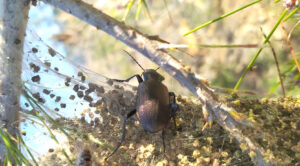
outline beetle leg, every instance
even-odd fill
[[[132,78],[136,77],[139,83],[143,82],[143,80],[140,75],[136,74],[137,75],[134,75],[128,78],[129,79],[122,80],[116,79],[112,79],[113,81],[120,82],[129,82]]]
[[[171,117],[172,117],[174,121],[175,128],[176,130],[176,112],[178,109],[179,107],[177,103],[176,105],[176,97],[174,93],[173,92],[169,92],[169,101],[171,109]]]
[[[122,135],[121,140],[120,142],[111,154],[104,159],[106,160],[110,157],[118,150],[125,138],[126,132],[126,123],[127,119],[128,119],[133,115],[136,113],[136,109],[133,110],[127,114],[124,118],[122,129]]]
[[[163,129],[162,132],[162,138],[163,150],[164,154],[165,152],[165,143],[164,139],[165,135],[165,129]]]

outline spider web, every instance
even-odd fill
[[[92,129],[95,122],[100,123],[106,120],[101,120],[101,112],[104,111],[104,114],[109,114],[120,117],[130,110],[135,104],[135,95],[136,87],[123,83],[115,82],[109,78],[91,71],[79,65],[74,63],[43,42],[39,36],[29,29],[27,32],[24,44],[24,51],[22,69],[22,77],[24,88],[24,94],[21,95],[20,105],[22,110],[23,118],[21,125],[21,129],[26,131],[26,139],[27,143],[32,145],[33,149],[38,148],[40,144],[49,144],[49,137],[50,135],[40,121],[31,122],[35,120],[28,121],[28,115],[34,115],[35,112],[42,112],[36,107],[31,105],[28,98],[29,95],[48,115],[55,120],[63,119],[72,120],[76,120],[80,119],[91,124]],[[37,150],[38,155],[41,150]],[[45,147],[46,152],[49,148]]]
[[[109,78],[91,71],[83,67],[72,62],[50,47],[41,40],[32,30],[28,30],[25,41],[22,71],[22,78],[24,85],[30,89],[32,96],[41,104],[45,107],[65,117],[71,115],[70,117],[73,117],[75,112],[80,112],[86,109],[91,109],[104,104],[109,108],[112,107],[120,108],[125,103],[121,103],[120,98],[127,97],[133,98],[132,93],[136,88],[128,84],[113,82],[113,80]],[[28,104],[22,101],[21,105],[23,109],[27,110]],[[117,97],[114,100],[113,97]]]

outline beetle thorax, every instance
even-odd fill
[[[164,77],[158,73],[153,69],[146,69],[142,74],[145,82],[146,81],[152,79],[162,82],[161,81],[165,80],[164,79]]]

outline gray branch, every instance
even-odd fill
[[[132,48],[139,52],[144,56],[154,62],[162,68],[171,76],[175,78],[182,86],[187,88],[192,93],[199,98],[203,106],[203,110],[206,110],[207,116],[210,120],[212,112],[213,112],[219,124],[236,138],[241,144],[245,144],[248,148],[247,151],[250,152],[255,153],[255,155],[250,155],[254,163],[260,165],[271,165],[273,161],[265,162],[263,159],[263,149],[256,145],[248,138],[241,133],[237,126],[237,121],[230,115],[231,109],[218,100],[218,97],[208,85],[203,80],[199,79],[200,77],[189,71],[186,67],[160,47],[162,43],[156,39],[140,32],[132,27],[125,25],[125,23],[117,20],[90,5],[78,0],[42,0],[42,1],[71,14],[103,31]]]
[[[0,95],[0,130],[9,132],[8,133],[13,136],[16,136],[19,127],[18,120],[19,102],[19,98],[21,91],[22,82],[21,81],[21,73],[22,63],[23,47],[24,39],[28,17],[29,5],[29,0],[0,0],[1,21],[0,28]],[[0,137],[0,164],[1,166],[4,159],[5,154],[5,146]]]

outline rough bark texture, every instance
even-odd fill
[[[21,79],[22,58],[23,52],[23,47],[24,39],[28,17],[29,5],[29,0],[5,0],[0,2],[3,9],[1,14],[2,18],[2,26],[0,23],[0,35],[1,33],[0,42],[0,129],[5,130],[13,136],[15,136],[18,131],[18,124],[19,98],[22,84]],[[0,139],[0,166],[5,156],[5,146]]]
[[[160,49],[162,42],[156,38],[144,34],[133,28],[128,26],[121,22],[107,15],[94,7],[79,0],[41,0],[44,2],[52,5],[62,10],[71,14],[103,31],[132,48],[139,52],[143,55],[157,64],[167,72],[171,76],[178,80],[182,86],[190,90],[199,100],[203,106],[202,109],[205,119],[212,120],[212,114],[214,114],[218,123],[228,132],[238,140],[240,144],[245,144],[248,152],[252,152],[256,154],[251,156],[253,162],[260,165],[269,165],[273,164],[272,159],[267,162],[263,160],[265,151],[261,147],[243,135],[239,129],[239,125],[233,115],[232,109],[225,104],[219,101],[218,97],[208,85],[195,74],[191,72],[188,68],[182,64],[176,59],[168,54],[165,50]]]

